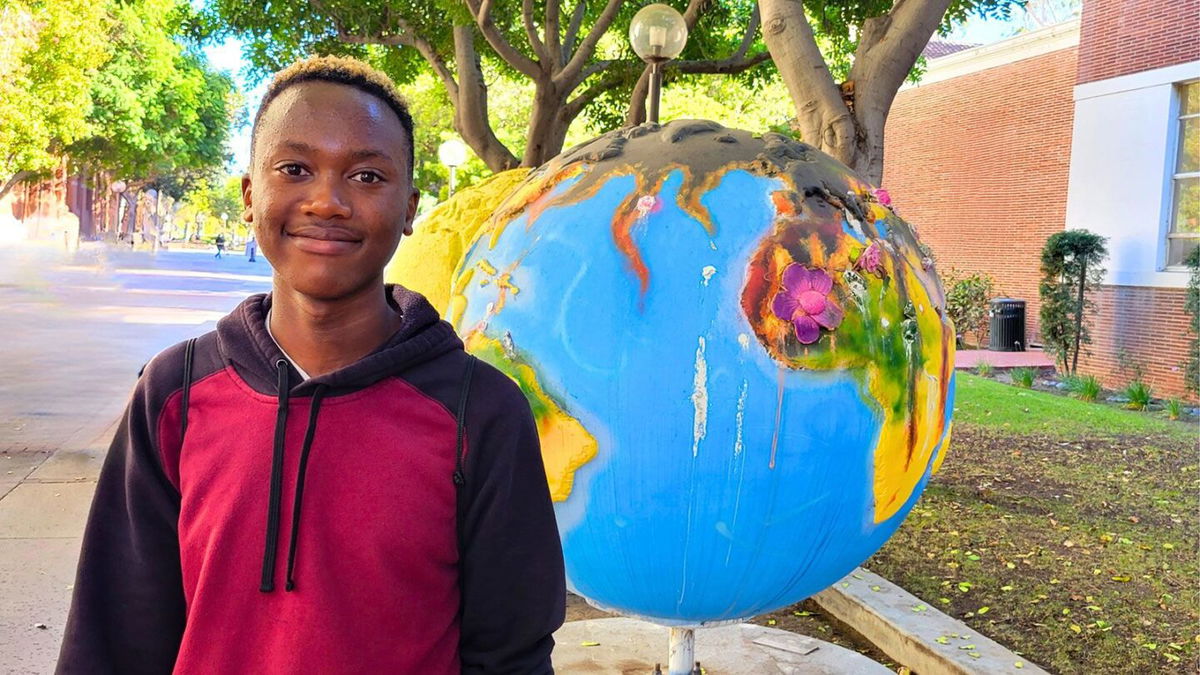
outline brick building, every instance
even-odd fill
[[[1184,394],[1183,366],[1188,356],[1188,320],[1183,308],[1188,273],[1179,265],[1185,252],[1200,241],[1197,207],[1200,198],[1200,0],[1085,0],[1080,19],[932,60],[922,83],[899,92],[888,120],[884,183],[898,209],[934,250],[941,270],[990,273],[996,280],[998,294],[1026,300],[1028,342],[1040,343],[1038,287],[1041,248],[1048,236],[1065,228],[1085,228],[1108,238],[1107,272],[1092,320],[1092,343],[1081,357],[1081,371],[1099,376],[1107,387],[1122,387],[1139,372],[1161,397]]]

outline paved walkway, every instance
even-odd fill
[[[981,362],[986,362],[996,369],[1005,370],[1018,367],[1028,367],[1040,369],[1054,369],[1055,365],[1053,358],[1045,352],[1040,350],[1032,350],[1021,352],[1000,352],[985,350],[957,350],[955,356],[955,369],[973,369]]]
[[[83,526],[103,454],[141,366],[162,348],[208,330],[246,295],[270,288],[270,268],[265,262],[251,263],[236,255],[216,261],[206,252],[136,253],[92,245],[71,256],[46,246],[7,244],[0,248],[0,581],[0,673],[46,673],[52,670],[61,638]]]

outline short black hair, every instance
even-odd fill
[[[379,98],[396,114],[408,137],[408,154],[410,177],[414,169],[414,155],[415,151],[414,124],[406,102],[391,79],[387,75],[359,60],[345,57],[331,56],[320,56],[297,61],[277,73],[270,83],[255,115],[251,135],[251,162],[255,153],[254,149],[260,120],[272,101],[289,88],[305,82],[318,81],[346,85]]]

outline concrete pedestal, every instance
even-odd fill
[[[749,624],[740,624],[720,627],[696,629],[695,654],[706,675],[873,675],[884,675],[893,671],[858,653],[827,642],[777,629]],[[629,618],[606,618],[566,623],[555,635],[556,643],[553,659],[556,672],[566,674],[628,675],[652,673],[656,664],[662,664],[663,673],[667,672],[668,628]]]

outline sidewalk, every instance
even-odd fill
[[[0,636],[0,673],[49,673],[53,668],[61,639],[84,524],[102,459],[141,366],[162,348],[212,329],[218,319],[248,294],[268,289],[270,269],[265,263],[249,264],[241,257],[214,262],[209,255],[175,252],[152,254],[90,245],[71,257],[52,247],[0,244],[0,398]]]

